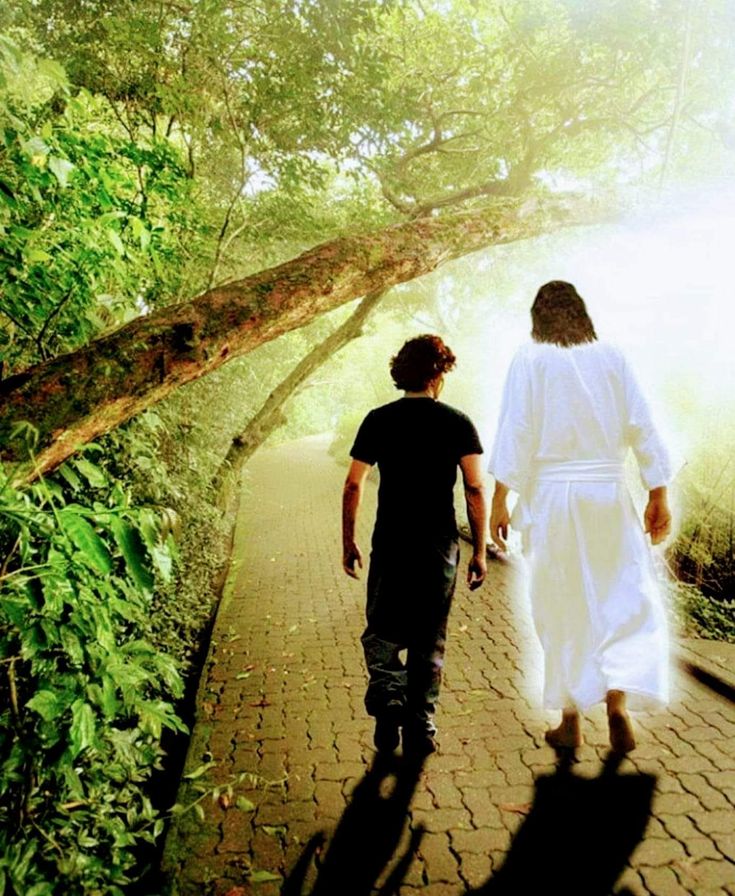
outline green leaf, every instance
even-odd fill
[[[279,875],[273,873],[265,870],[256,870],[251,872],[250,879],[253,883],[257,883],[273,881],[277,881],[281,879]]]
[[[40,690],[26,703],[26,707],[31,709],[40,715],[45,721],[50,722],[58,718],[63,712],[64,706],[55,692],[48,690]]]
[[[163,545],[154,545],[150,550],[151,556],[155,565],[164,581],[170,581],[172,574],[172,556],[167,546]]]
[[[183,730],[185,726],[174,712],[170,704],[164,701],[155,701],[145,700],[138,704],[139,723],[142,730],[160,739],[163,727],[175,730]]]
[[[80,752],[93,744],[95,735],[95,716],[93,708],[83,700],[77,699],[72,705],[72,724],[70,728],[71,750],[73,758],[77,756]]]
[[[58,515],[62,530],[82,554],[83,557],[92,568],[103,574],[109,574],[112,570],[112,561],[108,550],[105,544],[86,519],[67,509],[62,509]]]
[[[254,811],[256,807],[254,803],[242,796],[238,796],[235,802],[235,806],[239,809],[244,812],[250,812]]]
[[[119,234],[114,230],[108,230],[107,233],[108,238],[118,253],[121,257],[125,255],[125,247],[121,238]]]
[[[127,570],[130,576],[138,587],[148,593],[153,589],[154,578],[149,568],[146,550],[141,536],[137,529],[129,523],[117,516],[113,516],[110,521],[110,526],[118,546],[125,560]]]
[[[218,764],[214,761],[208,761],[210,762],[203,763],[191,772],[183,775],[184,779],[189,780],[195,780],[201,777],[212,768]]]
[[[51,155],[48,160],[48,166],[57,179],[62,188],[67,187],[70,173],[75,169],[74,164],[65,159]]]
[[[29,607],[27,600],[14,597],[0,597],[0,614],[12,624],[19,628],[26,628]]]
[[[48,882],[40,882],[32,886],[28,890],[24,891],[24,896],[53,896],[54,885]],[[0,872],[0,893],[4,892],[3,888],[3,881],[2,872]]]
[[[70,625],[61,625],[59,632],[59,636],[65,652],[75,665],[79,666],[83,665],[85,656],[82,644],[78,635]]]
[[[78,476],[70,464],[64,464],[58,468],[58,472],[75,491],[81,489],[82,485],[81,479]]]
[[[116,715],[119,710],[120,703],[117,697],[117,685],[110,676],[104,676],[101,691],[101,707],[106,717],[112,719]]]
[[[79,472],[83,475],[90,485],[96,488],[101,488],[107,486],[107,478],[101,468],[84,458],[79,458],[74,461],[74,465]]]
[[[263,831],[268,835],[274,837],[278,837],[282,834],[286,835],[287,831],[286,826],[282,825],[270,826],[272,825],[263,825]]]
[[[47,263],[52,261],[52,256],[46,251],[39,249],[29,249],[24,252],[24,258],[26,262],[30,264],[41,263]]]
[[[47,882],[41,882],[32,886],[29,890],[25,891],[24,896],[53,896],[54,888],[54,884]],[[1,888],[0,892],[3,892]]]
[[[56,87],[68,87],[68,80],[66,72],[63,66],[54,60],[45,58],[38,60],[37,66],[39,73],[43,75],[51,81]]]
[[[135,217],[130,217],[130,222],[133,235],[139,242],[141,250],[145,251],[150,244],[151,238],[150,232],[146,227],[143,221],[139,218]]]
[[[13,208],[17,206],[14,193],[8,183],[1,179],[0,180],[0,197],[4,200],[5,204]]]

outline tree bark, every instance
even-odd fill
[[[285,404],[314,372],[352,340],[360,336],[365,322],[386,294],[387,290],[382,290],[366,295],[353,313],[327,337],[307,353],[291,371],[274,389],[261,407],[248,422],[242,432],[234,438],[226,455],[213,478],[213,487],[218,490],[230,472],[235,479],[241,468],[259,447],[272,433],[287,421],[282,410]]]
[[[430,272],[445,262],[487,247],[531,237],[564,226],[601,220],[601,211],[581,201],[562,197],[532,206],[509,201],[481,210],[416,220],[363,235],[341,237],[315,247],[289,261],[246,278],[210,290],[186,303],[170,306],[140,318],[78,350],[41,363],[0,382],[0,459],[15,465],[14,480],[22,483],[52,470],[84,444],[122,424],[184,384],[218,369],[222,364],[311,321],[315,317],[363,295],[380,291]],[[32,453],[28,449],[26,421],[38,433]]]

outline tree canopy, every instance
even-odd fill
[[[732,70],[726,64],[732,40],[727,4],[712,4],[693,17],[690,5],[623,0],[593,6],[562,0],[527,3],[294,2],[287,15],[281,3],[60,2],[41,0],[6,11],[4,145],[0,174],[5,232],[2,298],[5,384],[2,413],[4,439],[21,420],[49,434],[42,409],[54,390],[29,398],[25,367],[82,345],[121,323],[276,264],[325,239],[343,238],[405,221],[475,209],[486,221],[503,218],[508,200],[538,208],[539,226],[556,226],[543,209],[562,193],[595,197],[598,204],[633,200],[707,153],[710,169],[729,152],[725,97],[733,95]],[[94,401],[85,380],[69,378],[65,387],[82,406]],[[22,36],[33,52],[18,50]],[[411,277],[432,268],[416,266]]]

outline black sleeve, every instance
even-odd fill
[[[377,460],[378,448],[378,433],[375,418],[371,411],[365,418],[359,428],[350,452],[352,458],[371,465],[375,464]]]
[[[483,453],[483,447],[477,431],[471,420],[467,417],[463,415],[458,418],[457,435],[457,456],[460,458],[467,455]]]

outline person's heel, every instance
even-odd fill
[[[608,718],[610,745],[613,752],[619,755],[625,755],[633,751],[636,747],[636,743],[634,734],[630,720],[626,713],[622,712],[614,712],[609,714]]]

